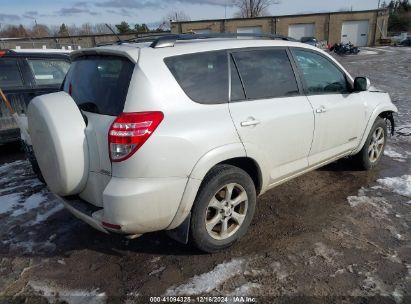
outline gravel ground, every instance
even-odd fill
[[[144,296],[254,296],[258,303],[324,303],[411,303],[411,49],[387,47],[367,50],[366,54],[338,58],[353,75],[367,75],[375,86],[389,92],[401,112],[396,118],[398,125],[397,133],[390,140],[381,165],[372,172],[357,171],[348,160],[344,159],[279,186],[258,199],[256,214],[249,232],[241,241],[228,251],[214,255],[202,254],[187,246],[181,245],[167,238],[164,233],[149,234],[132,241],[116,236],[107,236],[94,230],[71,216],[35,177],[17,147],[1,147],[0,156],[0,268],[0,303],[149,303],[150,299]]]

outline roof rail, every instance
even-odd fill
[[[159,48],[170,47],[174,46],[175,42],[178,40],[192,40],[199,39],[232,38],[242,38],[240,37],[248,38],[281,40],[290,41],[298,41],[293,38],[281,35],[277,35],[266,33],[260,33],[262,34],[254,33],[210,33],[206,34],[172,34],[166,35],[159,37],[153,41],[150,47],[155,48]]]
[[[120,45],[126,43],[131,43],[148,42],[152,42],[161,37],[161,38],[169,36],[175,36],[175,34],[169,34],[165,33],[159,34],[160,33],[157,33],[153,34],[144,34],[140,36],[137,35],[135,38],[121,40],[108,42],[101,42],[97,44],[96,43],[96,47],[111,45]]]

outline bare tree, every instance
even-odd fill
[[[281,3],[279,2],[281,1],[273,0],[235,0],[233,4],[239,8],[237,15],[242,18],[250,18],[263,16],[267,14],[268,12],[268,8],[272,5]]]
[[[180,21],[191,21],[190,16],[183,11],[181,10],[174,10],[176,11],[171,11],[164,17],[165,21],[171,21],[175,22]]]
[[[94,25],[94,33],[97,34],[110,34],[112,33],[108,27],[107,27],[105,23],[99,23]],[[115,28],[115,26],[111,24],[108,25],[112,28]]]
[[[49,27],[43,24],[39,24],[35,23],[35,24],[32,28],[31,33],[31,37],[46,37],[50,36],[50,32]]]
[[[171,27],[171,22],[188,21],[192,20],[191,19],[189,15],[183,11],[181,10],[176,10],[172,11],[169,11],[163,18],[163,22],[160,24],[159,29],[161,28],[162,30],[166,28],[170,29]]]

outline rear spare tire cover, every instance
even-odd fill
[[[74,195],[80,193],[85,187],[87,181],[89,165],[87,140],[85,133],[86,124],[79,109],[71,96],[64,92],[59,92],[36,97],[30,103],[27,110],[29,133],[32,141],[34,153],[44,178],[49,188],[52,192],[62,196]]]

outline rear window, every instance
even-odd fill
[[[59,86],[61,85],[68,70],[70,66],[69,62],[63,60],[51,59],[27,59],[28,63],[33,74],[36,85],[41,86]]]
[[[228,59],[226,51],[215,51],[213,52],[207,52],[184,55],[166,58],[164,61],[179,84],[184,91],[193,101],[204,104],[218,104],[228,102]]]
[[[135,65],[131,61],[126,58],[115,56],[85,56],[76,59],[71,66],[64,83],[64,91],[70,94],[81,110],[105,115],[116,116],[122,113],[124,106],[130,82]]]
[[[4,58],[0,59],[0,88],[6,89],[4,88],[22,87],[23,85],[22,77],[18,66],[17,60],[13,59],[9,59]]]

